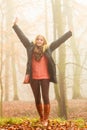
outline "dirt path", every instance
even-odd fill
[[[18,117],[23,116],[28,116],[32,118],[36,117],[38,116],[35,106],[34,102],[29,102],[17,101],[14,101],[10,102],[4,102],[3,105],[3,116],[7,117],[18,116],[16,117],[20,116]],[[68,119],[79,118],[83,118],[87,120],[87,101],[86,99],[84,100],[69,100],[68,103]],[[51,101],[51,107],[50,118],[55,118],[59,117],[57,115],[57,102],[55,101]]]

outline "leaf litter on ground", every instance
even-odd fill
[[[40,123],[38,118],[34,118],[30,119],[29,117],[19,117],[21,118],[17,117],[14,117],[10,118],[0,118],[0,130],[87,130],[87,122],[83,119],[82,118],[71,120],[66,120],[58,118],[54,119],[49,119],[48,122],[47,126],[45,126],[41,123]]]

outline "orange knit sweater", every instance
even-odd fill
[[[43,55],[41,59],[39,60],[41,61],[36,61],[33,55],[32,59],[33,57],[32,62],[32,79],[49,79],[50,77],[48,71],[48,62],[47,58]]]

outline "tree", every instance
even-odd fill
[[[11,74],[7,74],[10,72],[8,71],[7,70],[11,70],[10,67],[10,65],[8,61],[10,57],[8,56],[8,58],[6,58],[6,68],[7,73],[6,80],[5,81],[9,81],[7,79],[8,76],[11,81],[12,78],[13,84],[13,89],[14,95],[13,99],[16,100],[18,100],[17,85],[16,69],[15,64],[15,53],[14,52],[15,48],[14,43],[11,37],[12,35],[11,31],[9,27],[9,24],[10,26],[13,18],[14,10],[14,8],[12,0],[10,0],[6,2],[6,8],[7,6],[6,11],[7,15],[6,16],[6,27],[8,31],[7,39],[6,40],[9,45],[9,50],[8,48],[7,52],[8,50],[7,55],[9,55],[9,51],[11,55],[10,54],[11,58],[11,62],[12,72],[12,77],[11,79]],[[9,85],[7,85],[7,82],[6,83],[6,88],[5,86],[6,90],[6,95],[5,99],[8,100],[9,90],[8,86],[9,87]]]
[[[1,41],[0,48],[0,117],[4,116],[3,115],[2,111],[3,107],[2,108],[3,98],[3,91],[2,78],[2,72],[3,64],[2,66],[3,62],[2,64],[3,60],[2,61],[3,54],[3,50],[2,52],[3,44],[3,13],[2,9],[0,10],[1,16],[1,24],[0,22],[1,28],[1,38],[0,43]]]
[[[67,105],[66,98],[66,90],[65,75],[65,64],[66,54],[65,45],[63,44],[59,49],[59,62],[57,68],[58,66],[59,71],[58,80],[59,78],[58,83],[60,84],[56,85],[55,86],[56,98],[58,102],[59,106],[59,116],[62,117],[66,118],[67,120],[67,110],[66,103]],[[54,25],[55,33],[56,37],[58,34],[60,37],[63,32],[63,22],[62,15],[61,4],[61,0],[60,1],[58,0],[53,0],[52,3],[53,11]],[[58,63],[58,60],[57,61]]]
[[[73,91],[73,97],[74,99],[79,98],[81,98],[80,87],[80,82],[81,72],[81,68],[77,66],[80,65],[81,67],[81,61],[79,51],[76,45],[75,35],[73,27],[73,21],[72,23],[73,20],[72,9],[70,5],[71,5],[69,0],[68,0],[64,3],[65,5],[65,12],[68,12],[66,14],[69,27],[72,27],[73,36],[71,40],[73,40],[70,42],[73,42],[69,45],[71,45],[71,47],[74,57],[74,61],[73,62],[75,63],[73,69],[74,74],[73,77],[73,89],[72,87]],[[78,65],[75,65],[76,64]]]

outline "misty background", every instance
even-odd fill
[[[60,96],[60,95],[57,94],[65,95],[66,98],[69,99],[87,98],[87,12],[87,1],[77,0],[38,0],[30,0],[32,1],[26,0],[0,0],[0,96],[0,100],[7,101],[17,100],[30,101],[34,101],[33,95],[29,84],[27,85],[23,84],[23,82],[26,70],[27,57],[26,50],[20,41],[12,28],[13,24],[14,21],[17,16],[18,20],[18,25],[31,42],[35,39],[36,35],[41,34],[45,36],[49,44],[53,41],[57,39],[61,36],[66,32],[70,30],[71,30],[73,36],[57,49],[53,54],[54,60],[56,64],[57,72],[58,84],[56,85],[55,86],[52,82],[50,85],[50,99],[53,100]]]

